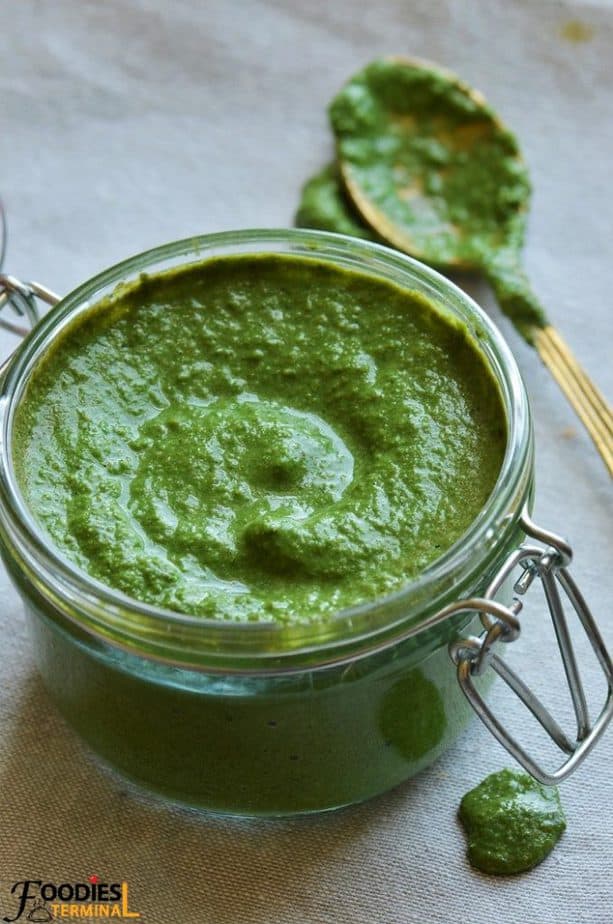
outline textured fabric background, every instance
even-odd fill
[[[411,53],[443,62],[483,89],[520,136],[533,175],[535,193],[525,262],[554,321],[610,397],[613,392],[611,298],[612,283],[613,7],[479,0],[388,0],[370,3],[281,0],[132,0],[4,1],[0,7],[0,192],[8,207],[11,236],[6,269],[63,291],[129,254],[189,233],[291,223],[301,183],[332,154],[324,106],[347,76],[380,53]],[[98,764],[56,713],[40,684],[32,662],[19,600],[2,571],[0,735],[0,916],[7,914],[6,885],[16,879],[126,878],[133,903],[147,922],[191,924],[431,924],[435,922],[605,924],[613,919],[612,846],[613,734],[609,734],[583,768],[563,787],[569,831],[549,860],[531,874],[499,881],[474,873],[465,862],[463,836],[454,815],[462,792],[510,760],[476,721],[447,755],[417,779],[364,806],[325,817],[277,822],[245,822],[209,817],[150,798]],[[532,399],[537,437],[537,520],[568,535],[577,549],[574,570],[613,645],[610,483],[599,460],[545,370],[497,311],[486,288],[472,282],[471,291],[498,319],[517,355]],[[568,718],[568,706],[548,627],[533,596],[524,618],[525,632],[509,654],[560,714]],[[499,688],[492,698],[532,748],[541,748],[539,733]],[[566,22],[577,19],[588,26],[586,41],[575,43],[562,36]],[[588,684],[596,691],[598,675],[587,659]],[[11,337],[3,335],[0,346],[8,354]]]

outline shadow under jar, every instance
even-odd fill
[[[480,677],[496,642],[515,638],[518,606],[511,602],[511,570],[522,565],[524,586],[548,570],[554,582],[569,563],[569,547],[531,524],[528,515],[533,489],[532,431],[527,396],[513,357],[496,328],[470,298],[436,272],[386,248],[335,235],[300,231],[245,231],[204,236],[162,246],[110,268],[67,295],[40,321],[5,367],[1,386],[0,536],[3,559],[24,600],[34,642],[37,664],[47,687],[65,717],[99,755],[130,778],[173,799],[218,812],[246,815],[277,815],[321,811],[359,802],[397,785],[433,762],[457,737],[475,708],[501,741],[538,777],[553,781],[498,728],[480,697],[488,682]],[[92,578],[56,549],[29,509],[18,484],[13,456],[15,415],[38,365],[64,330],[123,283],[206,259],[250,254],[291,255],[367,274],[424,295],[442,313],[464,325],[498,387],[506,419],[507,447],[496,487],[464,535],[413,580],[395,592],[348,608],[319,623],[233,623],[184,614],[136,601]],[[610,717],[610,698],[595,725],[581,728],[559,778],[585,754]],[[583,623],[610,683],[610,662],[588,612]],[[495,668],[521,697],[521,691],[494,661]],[[526,534],[545,546],[525,546]]]

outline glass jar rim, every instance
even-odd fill
[[[497,327],[466,293],[440,273],[397,251],[378,244],[326,232],[297,229],[256,229],[208,234],[168,243],[132,256],[90,278],[65,296],[37,325],[10,360],[0,388],[0,526],[7,546],[52,606],[88,632],[120,648],[169,663],[219,669],[290,668],[297,663],[325,664],[381,646],[399,635],[417,634],[424,619],[447,601],[448,592],[457,591],[489,567],[506,535],[513,533],[531,487],[533,456],[532,424],[526,391],[513,355]],[[93,579],[55,549],[26,506],[12,465],[11,442],[13,416],[31,373],[46,349],[79,314],[87,311],[108,291],[145,271],[158,272],[167,267],[244,253],[291,254],[353,268],[357,272],[389,279],[410,289],[409,282],[432,295],[434,303],[462,318],[497,380],[507,417],[507,445],[497,484],[469,530],[416,578],[391,593],[339,611],[324,622],[296,623],[288,626],[277,623],[232,623],[186,615],[139,602]]]

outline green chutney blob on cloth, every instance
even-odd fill
[[[468,857],[471,865],[484,872],[496,875],[509,875],[529,870],[544,860],[553,849],[566,828],[566,821],[557,788],[545,786],[523,772],[504,769],[489,776],[461,799],[459,817],[466,831],[468,842]]]
[[[223,620],[291,623],[324,621],[341,609],[398,589],[420,573],[468,529],[495,487],[506,445],[506,419],[497,386],[468,331],[422,295],[362,272],[344,270],[319,258],[258,254],[210,259],[124,284],[62,332],[34,371],[15,417],[13,451],[17,477],[27,504],[57,550],[93,578],[140,601],[189,614]]]

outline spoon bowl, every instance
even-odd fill
[[[474,270],[488,277],[501,308],[523,336],[537,351],[586,427],[609,470],[613,474],[613,413],[603,396],[582,369],[557,331],[551,326],[520,262],[530,198],[530,178],[516,139],[480,93],[444,67],[417,58],[389,57],[374,61],[348,81],[330,105],[329,115],[336,138],[340,175],[346,191],[362,220],[386,243],[442,270]]]
[[[345,86],[330,106],[330,117],[336,134],[341,175],[349,193],[362,218],[389,244],[439,268],[483,271],[501,250],[518,250],[522,247],[530,193],[529,177],[515,138],[488,104],[483,96],[446,69],[419,59],[392,57],[373,62]]]

